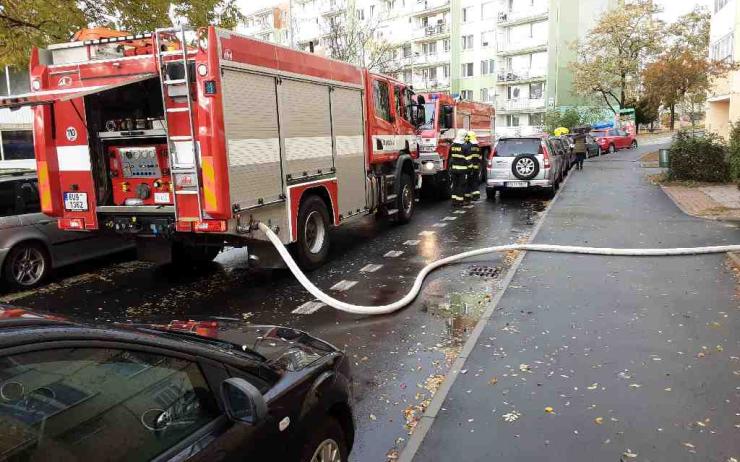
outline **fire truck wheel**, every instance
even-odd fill
[[[398,210],[397,217],[397,222],[400,224],[408,223],[413,215],[415,204],[414,189],[413,180],[411,176],[407,174],[402,174],[401,179],[401,183],[399,189],[399,193],[396,206]]]
[[[327,258],[329,250],[329,235],[330,217],[326,205],[320,197],[313,195],[303,201],[300,207],[298,217],[298,239],[294,247],[294,252],[300,265],[303,269],[310,270],[316,269],[324,263]]]

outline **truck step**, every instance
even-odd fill
[[[400,211],[397,209],[388,209],[387,211],[387,215],[389,216],[397,214]]]
[[[199,193],[198,189],[178,189],[180,190],[175,190],[175,194],[180,195],[195,195],[199,194]]]
[[[189,108],[185,107],[181,107],[183,108],[167,108],[167,112],[170,113],[185,112],[189,112]]]
[[[171,136],[169,137],[171,141],[191,141],[192,139],[192,137],[188,135],[184,136]]]
[[[397,198],[397,194],[391,194],[386,197],[387,201],[391,201],[396,199]]]
[[[177,85],[183,85],[187,83],[188,82],[184,79],[173,79],[171,80],[164,80],[163,84],[172,86]]]

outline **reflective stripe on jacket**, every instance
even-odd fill
[[[470,164],[470,168],[474,170],[480,170],[481,153],[480,148],[478,144],[471,144],[470,150],[470,154],[468,158]]]
[[[469,167],[469,159],[470,151],[469,146],[459,143],[453,143],[450,148],[450,155],[449,164],[451,169],[456,170],[467,170]]]

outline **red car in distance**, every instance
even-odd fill
[[[617,129],[604,129],[602,130],[593,130],[589,133],[595,140],[601,151],[612,153],[620,149],[632,149],[637,148],[638,144],[635,136],[623,130]]]

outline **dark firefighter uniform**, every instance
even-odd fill
[[[481,154],[480,147],[477,141],[476,136],[473,132],[468,132],[467,139],[470,145],[470,152],[468,156],[469,166],[467,189],[465,199],[468,200],[476,201],[480,199],[480,186],[479,182],[480,176]]]
[[[450,165],[451,179],[453,182],[453,188],[452,201],[453,205],[461,205],[464,203],[467,184],[467,177],[469,169],[469,165],[470,145],[462,140],[458,138],[452,144],[450,148]]]

